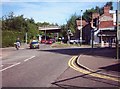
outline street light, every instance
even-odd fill
[[[81,25],[80,36],[80,43],[82,46],[82,9],[81,11]]]
[[[81,11],[81,17],[77,19],[76,20],[77,29],[80,31],[80,35],[79,33],[80,37],[79,35],[80,45],[82,45],[82,9]]]
[[[120,1],[118,0],[117,5],[117,9],[116,14],[117,16],[116,17],[116,21],[117,25],[116,23],[117,27],[117,46],[116,44],[117,48],[117,56],[116,54],[118,60],[120,55],[119,52],[119,46],[120,36],[119,32],[120,33],[119,25],[120,21],[119,19],[120,11],[120,6],[119,8]]]

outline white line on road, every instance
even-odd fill
[[[25,62],[35,57],[36,56],[32,56],[32,57],[25,59],[24,62]]]
[[[17,63],[12,65],[1,70],[0,71],[0,72],[8,69],[20,64],[20,62]]]

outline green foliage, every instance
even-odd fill
[[[35,36],[39,34],[38,26],[36,24],[34,20],[35,19],[30,18],[32,19],[24,18],[24,16],[22,15],[18,16],[14,16],[13,12],[9,13],[9,15],[5,16],[2,17],[2,45],[3,47],[7,46],[11,46],[15,45],[13,44],[19,35],[20,39],[21,37],[22,42],[25,42],[25,34],[27,31],[28,35],[28,40],[30,40],[31,36]]]
[[[73,14],[67,22],[67,23],[68,30],[72,30],[70,31],[74,34],[76,31],[76,20],[78,17],[75,13],[74,16]]]
[[[67,26],[66,25],[62,25],[61,28],[60,37],[67,37]]]
[[[100,14],[101,16],[103,13],[104,8],[102,7],[95,6],[97,7],[86,10],[83,14],[83,18],[88,22],[90,22],[92,17],[92,13],[96,12]],[[110,6],[110,9],[113,10],[112,2],[108,2],[103,6]]]
[[[110,10],[113,10],[113,5],[112,7],[113,3],[112,2],[108,2],[104,5],[106,6],[110,6]]]
[[[84,19],[88,22],[90,22],[92,18],[92,13],[97,12],[96,9],[93,8],[91,9],[86,10],[83,14],[83,19]],[[97,7],[96,7],[97,9],[99,8]]]
[[[14,42],[16,41],[17,37],[20,37],[21,41],[23,42],[22,38],[24,37],[24,33],[20,32],[12,31],[2,31],[2,47],[5,47],[14,46]]]

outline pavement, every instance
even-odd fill
[[[80,54],[76,62],[76,63],[79,67],[84,69],[90,71],[97,73],[104,74],[104,75],[114,77],[119,78],[118,80],[120,83],[120,69],[119,71],[120,65],[120,58],[119,60],[114,58],[115,54],[115,49],[106,48],[108,49],[97,50],[93,50],[88,53],[82,54]],[[112,79],[110,78],[109,78],[110,80]]]

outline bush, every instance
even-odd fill
[[[8,31],[2,31],[2,47],[7,47],[14,46],[14,43],[16,40],[18,36],[21,40],[22,42],[24,39],[24,33],[22,32]]]

